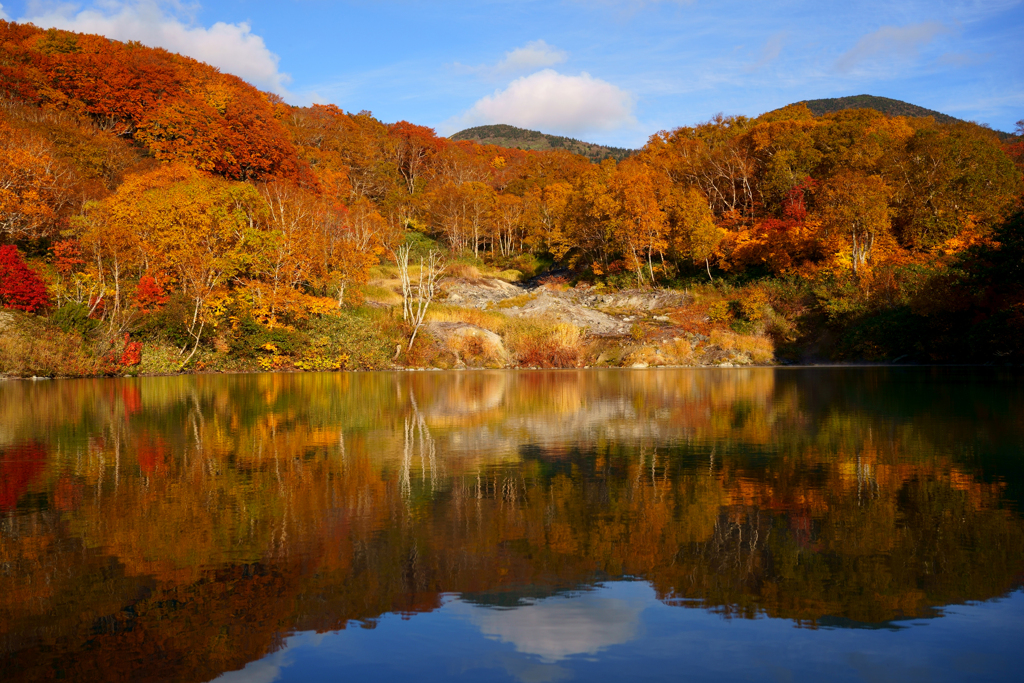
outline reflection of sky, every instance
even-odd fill
[[[1024,641],[1024,592],[1019,590],[1002,600],[946,608],[941,618],[907,622],[899,630],[802,629],[785,619],[729,620],[701,609],[668,606],[660,602],[645,582],[613,582],[572,597],[556,596],[511,609],[492,609],[449,598],[440,610],[406,619],[390,614],[381,618],[374,629],[353,628],[330,634],[299,633],[287,639],[286,648],[218,680],[255,682],[337,680],[466,681],[514,681],[540,683],[567,680],[765,680],[904,681],[1019,680],[1019,644]]]

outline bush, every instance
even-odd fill
[[[584,341],[583,332],[576,326],[564,323],[548,324],[526,320],[519,320],[514,324],[510,324],[506,336],[506,344],[513,356],[517,365],[521,367],[557,368],[579,367],[584,357]]]
[[[313,341],[299,358],[305,370],[333,369],[332,364],[338,364],[338,369],[379,369],[391,367],[397,345],[401,343],[404,350],[405,341],[400,322],[395,320],[389,312],[367,308],[340,311],[311,320],[306,330],[307,337]]]
[[[707,311],[708,318],[712,323],[724,322],[730,319],[732,314],[731,307],[728,301],[720,300],[712,303],[708,306]]]
[[[12,245],[0,246],[0,305],[11,309],[34,313],[40,312],[49,306],[49,298],[44,281],[26,265],[16,248]]]
[[[170,297],[169,302],[157,311],[143,315],[141,319],[134,325],[133,332],[150,341],[165,341],[179,348],[183,348],[194,343],[194,339],[189,335],[187,322],[191,319],[192,311],[190,303],[186,297],[178,293]]]
[[[283,355],[295,355],[308,343],[309,337],[304,333],[284,328],[267,328],[250,317],[240,321],[233,337],[229,343],[230,352],[240,358],[254,358],[259,356],[268,345],[273,346],[277,353]]]
[[[774,346],[770,338],[760,335],[748,335],[736,334],[730,331],[720,330],[713,330],[710,339],[710,343],[719,347],[724,351],[734,354],[746,354],[752,362],[760,364],[772,363],[774,359]]]
[[[76,332],[85,336],[93,331],[100,322],[89,317],[89,308],[86,304],[68,303],[55,310],[50,317],[52,323],[58,325],[65,333]]]
[[[410,246],[410,263],[418,262],[420,258],[426,259],[432,250],[444,251],[438,241],[420,232],[413,230],[407,230],[405,237],[405,243]],[[471,254],[469,259],[472,260]]]
[[[23,318],[7,326],[0,338],[0,374],[18,377],[80,377],[119,374],[121,370],[115,359],[93,354],[79,335],[73,332],[65,332],[58,328],[42,324],[36,320]]]

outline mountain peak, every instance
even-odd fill
[[[633,154],[635,150],[611,147],[582,141],[572,138],[547,134],[537,131],[520,128],[507,124],[496,124],[475,127],[463,130],[450,136],[451,140],[468,140],[483,144],[495,145],[501,147],[540,151],[556,149],[562,149],[585,157],[596,164],[608,157],[620,161]]]

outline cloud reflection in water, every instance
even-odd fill
[[[587,591],[571,596],[558,596],[542,599],[530,599],[520,607],[496,609],[460,602],[451,606],[455,612],[468,619],[488,638],[505,643],[513,644],[518,652],[537,656],[547,663],[557,662],[573,655],[593,655],[610,646],[626,643],[637,638],[640,630],[640,615],[649,601],[649,597],[631,596],[627,590],[624,597],[607,597],[607,592]]]

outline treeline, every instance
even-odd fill
[[[357,302],[372,267],[411,234],[426,236],[453,253],[532,275],[547,263],[571,269],[574,278],[616,286],[682,286],[705,280],[737,286],[760,279],[797,314],[846,332],[898,311],[930,326],[949,301],[931,295],[940,281],[960,307],[987,321],[992,315],[1024,332],[1024,286],[997,280],[976,268],[1020,232],[1007,218],[1020,206],[1024,158],[1020,136],[1004,144],[989,130],[971,123],[940,124],[929,118],[891,118],[870,110],[847,110],[816,118],[801,104],[753,118],[718,116],[704,124],[658,133],[636,156],[597,165],[564,150],[533,152],[438,138],[431,129],[405,122],[385,125],[367,112],[347,113],[334,106],[293,107],[211,67],[159,49],[92,36],[0,21],[0,239],[30,259],[37,279],[9,275],[24,265],[16,254],[3,258],[0,290],[3,305],[31,312],[49,311],[67,330],[103,329],[108,336],[143,330],[147,316],[162,315],[159,327],[175,329],[174,342],[191,353],[210,341],[209,330],[252,322],[265,328],[292,327]],[[852,341],[846,352],[863,356],[893,354],[873,341]],[[1020,354],[1019,344],[1008,349],[985,334],[979,356]],[[942,353],[961,357],[966,348],[954,345]],[[926,334],[949,336],[945,327]]]

